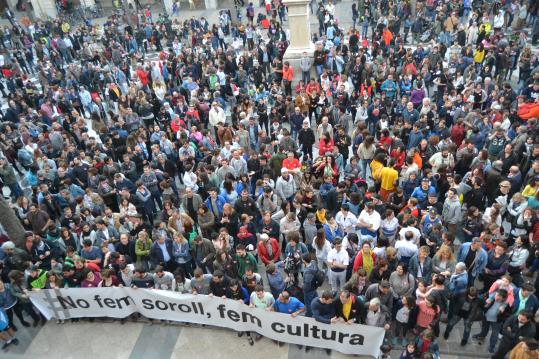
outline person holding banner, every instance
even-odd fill
[[[317,321],[327,324],[332,324],[336,323],[340,320],[336,315],[336,307],[333,298],[332,293],[328,291],[324,291],[321,296],[313,299],[311,305],[312,310],[313,314],[313,318]],[[326,349],[327,356],[331,354],[331,349]],[[306,347],[307,353],[310,349],[310,347]]]
[[[305,307],[303,303],[295,297],[291,296],[289,292],[285,289],[279,296],[275,302],[273,306],[274,310],[281,313],[288,314],[293,318],[294,318],[301,314],[305,312]],[[285,344],[284,343],[278,342],[279,347]],[[302,348],[302,345],[298,345],[299,348]]]

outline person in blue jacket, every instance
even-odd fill
[[[468,271],[468,285],[471,286],[479,274],[482,273],[487,264],[488,256],[486,251],[482,246],[482,241],[477,237],[473,239],[472,238],[472,242],[463,243],[460,248],[458,255],[458,262],[462,262],[465,264]]]
[[[208,208],[214,215],[216,218],[220,218],[223,212],[223,207],[225,203],[227,203],[226,199],[222,196],[217,194],[217,189],[213,188],[212,188],[208,190],[209,195],[205,202],[204,202]]]
[[[428,177],[424,177],[421,182],[421,185],[415,188],[411,195],[411,197],[413,197],[417,199],[419,203],[426,201],[429,194],[436,194],[436,190],[434,186],[430,185],[430,181]]]

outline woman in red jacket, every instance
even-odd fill
[[[376,264],[376,254],[372,251],[371,247],[370,242],[364,242],[362,245],[362,249],[358,252],[355,258],[353,265],[353,273],[357,272],[359,269],[363,269],[366,273],[368,277]]]
[[[404,164],[406,155],[406,152],[403,146],[401,146],[392,150],[389,156],[395,160],[395,164],[394,168],[398,171],[400,171]]]
[[[319,155],[322,156],[326,154],[326,153],[331,154],[333,150],[334,145],[334,141],[333,140],[328,132],[325,132],[319,142]]]
[[[270,238],[267,233],[260,234],[260,240],[258,243],[258,255],[264,264],[265,265],[269,264],[270,262],[277,263],[280,257],[280,251],[279,244],[275,238]]]

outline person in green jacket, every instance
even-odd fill
[[[140,231],[138,235],[135,245],[136,263],[137,267],[141,267],[146,270],[150,270],[150,256],[149,256],[152,244],[152,240],[149,237],[148,233],[144,231]]]
[[[247,252],[245,246],[242,244],[238,244],[236,248],[236,252],[235,259],[237,262],[238,274],[241,279],[244,276],[247,268],[251,268],[254,272],[258,272],[257,261],[255,257],[250,253]]]

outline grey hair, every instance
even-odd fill
[[[371,305],[378,306],[378,308],[381,304],[380,299],[376,297],[376,298],[371,299],[369,303],[369,306],[373,306]]]
[[[455,267],[457,271],[458,270],[461,271],[465,271],[467,268],[465,263],[463,262],[458,262]]]

